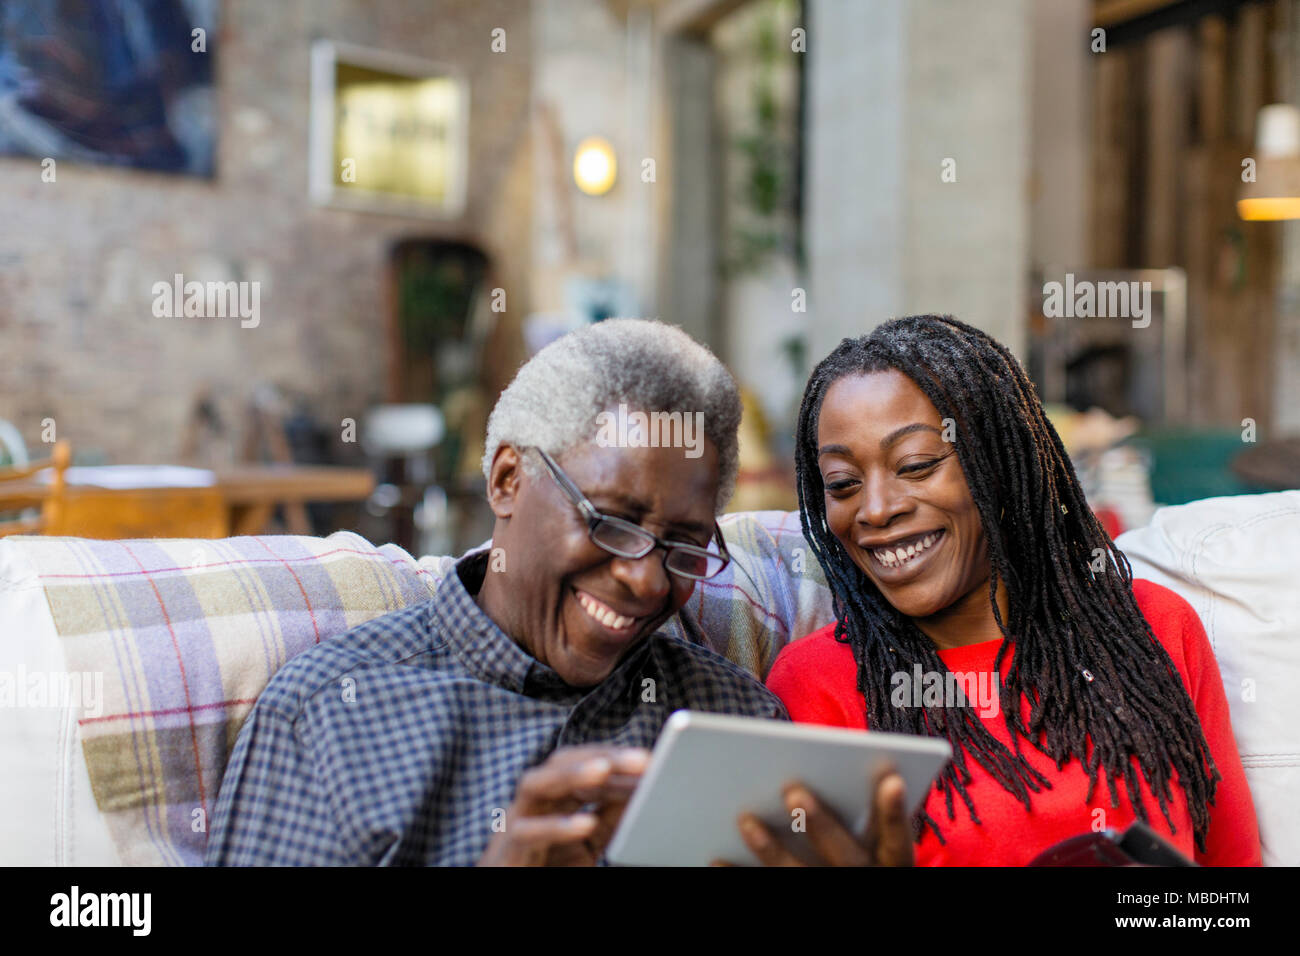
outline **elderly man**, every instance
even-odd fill
[[[290,661],[270,682],[241,731],[222,785],[207,854],[209,864],[591,864],[599,861],[668,715],[681,708],[784,720],[784,707],[752,676],[716,653],[663,629],[700,581],[716,575],[729,561],[715,518],[735,487],[740,403],[732,377],[711,353],[676,328],[642,320],[612,320],[585,328],[552,344],[523,366],[490,416],[484,464],[489,502],[496,518],[491,547],[462,557],[430,601],[369,622]],[[876,788],[876,828],[860,842],[800,787],[786,797],[807,812],[807,840],[827,863],[907,862],[912,854],[899,777],[891,776]],[[740,821],[747,842],[764,863],[794,859],[760,824]]]

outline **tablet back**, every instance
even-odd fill
[[[909,811],[916,810],[952,751],[945,740],[683,711],[671,715],[655,747],[651,762],[627,809],[606,853],[609,862],[621,865],[707,865],[717,859],[752,865],[757,862],[740,837],[736,822],[741,811],[753,811],[779,835],[793,833],[800,818],[785,808],[781,790],[786,781],[800,780],[858,834],[865,830],[872,775],[881,764],[891,763],[904,778]]]

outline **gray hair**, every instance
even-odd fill
[[[719,481],[714,513],[720,513],[733,494],[738,467],[738,430],[743,406],[733,377],[711,351],[675,326],[645,319],[608,319],[576,330],[547,345],[523,366],[500,396],[488,420],[483,472],[488,477],[498,448],[506,443],[520,450],[533,445],[556,457],[580,442],[596,439],[601,413],[624,406],[641,412],[694,413],[718,453]],[[534,456],[524,456],[524,468],[535,475]]]

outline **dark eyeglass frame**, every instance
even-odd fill
[[[650,554],[657,546],[665,549],[664,566],[666,571],[684,578],[695,580],[706,580],[716,576],[728,566],[731,560],[718,523],[714,521],[714,535],[718,548],[717,553],[695,545],[665,540],[633,522],[599,512],[554,460],[541,448],[533,446],[529,450],[536,451],[546,465],[557,484],[579,511],[588,524],[588,536],[595,545],[616,556],[631,559],[638,559]],[[695,575],[670,566],[669,562],[674,551],[711,559],[720,559],[722,563],[713,573],[705,575]],[[614,527],[644,541],[646,546],[637,552],[627,552],[615,549],[596,538],[596,530],[603,525]]]

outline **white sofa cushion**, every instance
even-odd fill
[[[0,812],[0,865],[118,865],[118,858],[106,823],[93,797],[77,728],[77,701],[56,700],[66,666],[45,594],[22,550],[6,539],[0,539]]]
[[[1203,623],[1224,680],[1234,734],[1257,811],[1265,865],[1300,865],[1300,695],[1295,692],[1300,683],[1300,490],[1275,493],[1215,498],[1159,510],[1147,526],[1122,534],[1116,541],[1132,563],[1135,577],[1147,578],[1175,590],[1191,604]]]

